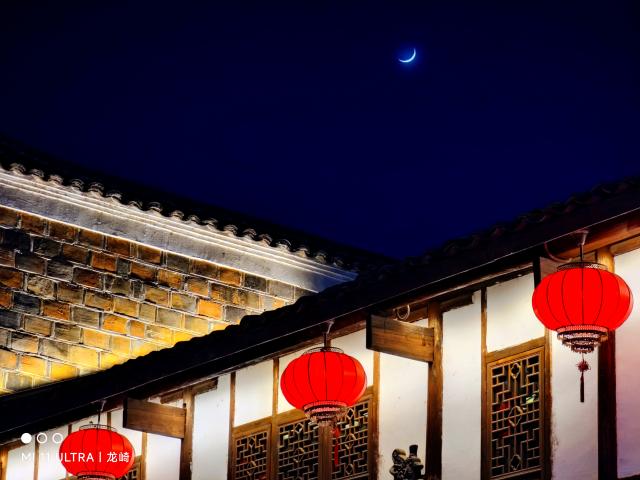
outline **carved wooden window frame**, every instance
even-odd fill
[[[284,425],[306,420],[304,413],[296,409],[285,412],[248,423],[233,428],[229,448],[229,456],[230,464],[228,470],[228,480],[235,480],[236,462],[236,440],[258,432],[268,432],[267,474],[266,479],[277,479],[279,428]],[[358,404],[365,402],[369,402],[368,421],[368,474],[368,478],[376,478],[377,472],[376,454],[377,448],[377,401],[373,387],[368,387]]]
[[[550,443],[551,403],[550,386],[551,372],[550,345],[548,341],[548,335],[499,351],[485,353],[483,365],[482,390],[482,480],[516,479],[520,480],[539,479],[547,480],[551,477]],[[492,383],[492,368],[530,357],[539,354],[539,383],[538,387],[539,397],[539,417],[540,432],[539,436],[540,466],[535,470],[523,470],[491,476],[492,459],[491,448],[492,397],[491,393]]]

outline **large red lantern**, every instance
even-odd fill
[[[580,401],[584,403],[584,372],[591,368],[584,358],[584,354],[593,352],[602,342],[607,340],[609,333],[619,327],[630,315],[633,305],[633,298],[630,288],[621,277],[607,270],[606,266],[596,263],[582,261],[582,244],[581,246],[581,261],[565,264],[559,267],[557,272],[545,277],[535,289],[532,299],[533,309],[539,320],[549,329],[556,331],[559,339],[573,351],[583,355],[582,359],[577,365],[580,372]]]
[[[127,438],[119,434],[112,428],[105,425],[95,424],[88,424],[67,436],[60,446],[59,453],[60,460],[67,471],[79,479],[88,480],[113,480],[127,474],[134,464],[134,449]]]
[[[574,351],[581,353],[590,353],[602,342],[606,340],[609,332],[619,327],[630,315],[633,305],[633,300],[631,290],[621,277],[608,271],[603,264],[585,262],[576,262],[562,265],[557,272],[544,278],[535,290],[532,301],[535,314],[546,327],[557,332],[560,340]]]

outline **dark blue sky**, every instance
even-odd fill
[[[451,237],[462,235],[589,188],[600,182],[640,173],[640,3],[631,1],[601,2],[466,1],[414,2],[234,2],[70,1],[35,2],[3,1],[0,10],[0,131],[55,155],[107,172],[347,243],[396,256],[414,255]],[[416,46],[418,61],[407,68],[395,60],[402,50]]]

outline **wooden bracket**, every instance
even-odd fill
[[[372,350],[425,362],[433,362],[434,338],[433,328],[423,327],[391,318],[374,315],[370,315],[367,320],[366,331],[366,347]]]
[[[168,406],[141,400],[131,398],[127,398],[124,403],[123,427],[129,429],[183,439],[185,435],[186,415],[186,409],[182,408]]]

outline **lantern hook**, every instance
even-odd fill
[[[324,345],[324,349],[329,349],[330,347],[330,342],[329,335],[332,327],[334,323],[334,320],[328,320],[326,323],[326,330],[323,334]]]
[[[589,229],[580,229],[575,231],[570,235],[577,237],[577,243],[580,251],[579,255],[580,257],[580,261],[583,261],[583,252],[584,246],[586,242],[586,238],[589,232]],[[549,242],[544,242],[544,248],[547,255],[550,259],[556,262],[561,263],[565,263],[571,261],[571,258],[562,258],[555,255],[551,252],[549,246]]]
[[[99,426],[101,418],[101,414],[102,414],[106,404],[106,399],[103,399],[98,402],[98,419],[97,423]]]
[[[577,230],[575,233],[578,237],[580,260],[582,263],[584,260],[584,246],[586,243],[586,239],[589,232],[587,229],[580,229],[582,230]]]
[[[402,321],[404,321],[408,319],[411,313],[411,308],[410,303],[406,305],[401,307],[396,307],[395,312],[396,318]]]

